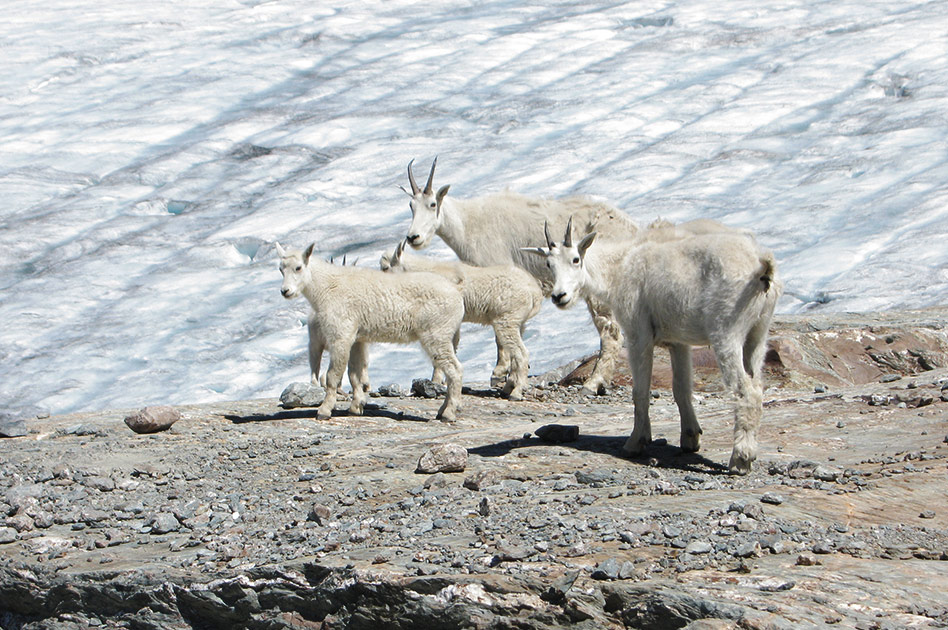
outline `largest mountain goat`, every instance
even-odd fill
[[[477,198],[457,199],[447,196],[449,185],[442,186],[435,194],[433,187],[436,159],[432,164],[426,185],[422,188],[417,185],[409,162],[408,172],[411,189],[410,206],[413,218],[406,237],[407,242],[415,249],[425,248],[435,235],[440,236],[463,262],[477,266],[516,265],[526,270],[548,289],[552,283],[552,274],[544,263],[524,253],[521,248],[535,246],[541,242],[539,226],[546,222],[563,227],[571,216],[584,235],[596,229],[609,240],[631,238],[639,229],[632,220],[612,206],[583,197],[552,199],[533,198],[507,191]],[[621,330],[607,307],[595,298],[589,298],[586,302],[600,336],[600,353],[593,372],[583,385],[586,391],[595,393],[610,385],[621,346]]]

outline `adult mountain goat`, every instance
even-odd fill
[[[422,188],[416,184],[410,161],[408,168],[410,187],[412,221],[406,236],[407,242],[415,249],[425,248],[435,235],[440,236],[463,262],[476,266],[515,265],[526,270],[548,290],[553,278],[547,266],[523,252],[522,248],[537,245],[540,241],[539,227],[545,221],[555,225],[565,225],[569,217],[573,217],[584,234],[597,229],[609,239],[627,239],[639,232],[636,224],[624,214],[612,206],[583,197],[556,199],[531,198],[508,191],[477,198],[457,199],[447,196],[449,185],[442,186],[435,194],[433,187],[436,159],[432,164],[426,185]],[[610,384],[621,346],[621,330],[605,305],[590,297],[587,304],[600,337],[600,353],[593,371],[584,384],[585,391],[596,393]]]
[[[440,261],[412,255],[404,250],[404,241],[399,244],[391,255],[384,254],[379,262],[383,271],[420,272],[433,272],[457,282],[462,294],[465,312],[464,321],[491,326],[495,331],[498,361],[491,378],[491,385],[495,386],[505,381],[502,393],[511,400],[522,400],[528,374],[529,354],[522,340],[522,334],[525,323],[539,312],[544,296],[539,282],[523,269],[512,265],[501,265],[478,267],[455,261]]]
[[[752,237],[741,233],[723,231],[697,235],[659,229],[645,231],[639,238],[627,242],[593,244],[597,233],[590,233],[574,246],[569,223],[562,243],[554,243],[546,230],[548,247],[530,249],[549,265],[554,277],[552,300],[560,308],[568,308],[579,298],[592,296],[609,305],[626,335],[633,382],[634,428],[622,450],[630,454],[639,454],[652,439],[648,410],[654,345],[663,345],[669,348],[673,373],[673,393],[681,418],[681,449],[692,452],[699,450],[701,430],[693,408],[691,346],[711,345],[726,385],[736,397],[734,443],[729,466],[734,473],[746,474],[758,453],[757,435],[762,413],[763,384],[761,372],[769,325],[781,290],[773,254],[760,248]]]
[[[409,343],[419,342],[436,367],[443,371],[447,380],[447,396],[438,413],[438,419],[455,420],[461,393],[462,367],[455,354],[453,341],[459,330],[464,314],[463,300],[456,285],[443,277],[428,273],[385,274],[378,270],[334,265],[314,258],[312,244],[303,252],[285,250],[276,243],[283,280],[281,293],[288,300],[303,295],[308,300],[319,323],[319,331],[328,347],[330,359],[326,380],[326,397],[317,412],[317,418],[324,419],[331,417],[342,375],[347,365],[352,394],[349,412],[358,416],[363,412],[366,395],[361,383],[369,342]]]

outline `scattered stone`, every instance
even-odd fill
[[[12,438],[25,436],[27,434],[26,423],[22,418],[14,417],[6,412],[0,412],[0,437],[5,438]]]
[[[462,486],[474,491],[479,491],[486,487],[498,484],[502,481],[503,475],[498,471],[494,469],[487,469],[478,471],[465,478]]]
[[[96,475],[94,476],[83,479],[82,484],[87,487],[92,488],[101,492],[110,492],[116,489],[115,481],[110,477]]]
[[[828,540],[823,540],[817,542],[813,544],[812,549],[813,553],[824,555],[833,553],[834,549],[832,542]]]
[[[785,499],[782,495],[772,492],[768,491],[763,494],[760,499],[761,502],[772,505],[779,505],[784,503]]]
[[[591,578],[598,580],[615,580],[619,578],[620,568],[618,561],[613,558],[608,558],[597,565],[591,573]]]
[[[467,449],[456,444],[441,444],[429,448],[419,459],[415,473],[432,474],[440,472],[463,472],[467,464],[468,456]]]
[[[178,531],[181,525],[177,518],[172,513],[163,512],[154,516],[146,525],[151,528],[150,533],[158,535]]]
[[[310,509],[307,515],[307,521],[315,522],[319,525],[323,525],[327,522],[331,515],[331,512],[329,508],[320,504],[314,504]]]
[[[757,588],[764,592],[778,592],[790,590],[795,587],[796,583],[794,580],[784,579],[773,577],[766,578],[757,583]]]
[[[491,504],[488,497],[483,497],[479,503],[478,512],[481,516],[489,516],[491,511]]]
[[[322,403],[325,398],[325,390],[323,387],[304,382],[294,382],[285,388],[280,397],[281,406],[286,409],[305,407],[317,407]]]
[[[635,564],[631,561],[626,561],[622,563],[619,572],[619,578],[624,580],[629,579],[633,579],[638,577],[638,572],[635,567]]]
[[[732,555],[739,558],[759,557],[762,551],[760,544],[756,541],[749,541],[739,545],[734,551]]]
[[[428,378],[423,379],[413,379],[411,387],[411,392],[413,396],[431,399],[446,395],[447,389],[445,385],[436,384]]]
[[[713,549],[713,546],[709,543],[705,541],[691,541],[685,548],[685,553],[697,555],[710,553]]]
[[[80,423],[61,430],[61,435],[90,436],[94,436],[107,435],[107,432],[102,430],[95,426],[90,424]]]
[[[27,425],[28,421],[38,418],[46,418],[50,416],[47,410],[31,406],[29,406],[14,412],[0,410],[0,438],[9,438],[22,437],[28,434]]]
[[[899,374],[895,373],[889,373],[881,376],[879,381],[882,383],[888,383],[896,381],[901,379],[903,377]]]
[[[933,510],[925,510],[919,514],[919,517],[923,519],[931,519],[935,518],[936,514]]]
[[[136,433],[143,434],[158,432],[163,431],[169,428],[181,418],[180,414],[175,408],[168,406],[150,406],[142,409],[138,412],[129,416],[124,419],[125,424]]]
[[[14,542],[18,539],[18,534],[17,530],[11,527],[4,526],[0,528],[0,544],[8,544]]]
[[[815,566],[822,565],[822,561],[813,555],[811,554],[799,554],[796,560],[796,566]]]
[[[549,424],[539,428],[534,432],[537,437],[546,442],[557,443],[563,443],[577,441],[579,434],[579,429],[578,425],[569,425]]]
[[[383,397],[400,397],[402,394],[402,390],[400,386],[395,383],[391,383],[393,384],[383,385],[378,388],[378,394]]]
[[[601,487],[607,484],[614,482],[614,475],[609,469],[598,469],[593,471],[588,471],[580,470],[575,472],[575,479],[581,484],[589,485],[595,487]]]

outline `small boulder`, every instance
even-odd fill
[[[0,413],[0,438],[4,437],[9,438],[26,436],[27,432],[25,419],[4,411]]]
[[[576,441],[579,435],[579,429],[578,425],[567,425],[552,424],[543,426],[534,431],[535,435],[545,442],[562,443]]]
[[[446,395],[447,390],[445,386],[436,384],[429,379],[413,379],[411,387],[411,392],[413,396],[431,399]]]
[[[391,383],[393,384],[383,385],[378,388],[378,392],[379,396],[384,397],[400,397],[402,393],[401,387],[396,383]]]
[[[317,407],[324,401],[326,392],[323,387],[303,382],[294,382],[285,388],[280,397],[281,405],[284,409],[288,409],[304,407]]]
[[[431,474],[442,472],[463,472],[466,466],[468,458],[467,449],[456,444],[443,444],[430,447],[419,459],[415,473]]]
[[[503,479],[503,475],[498,471],[494,469],[486,469],[474,473],[466,478],[463,483],[464,487],[474,491],[478,491],[486,487],[500,483]]]
[[[135,432],[141,434],[153,433],[166,430],[171,427],[174,423],[180,419],[181,415],[175,408],[168,406],[150,406],[142,409],[138,412],[126,417],[124,420],[127,426]]]

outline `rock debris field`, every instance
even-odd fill
[[[582,397],[578,385],[588,360],[532,379],[524,402],[508,402],[484,385],[468,385],[457,423],[433,421],[440,400],[377,388],[364,417],[349,417],[341,400],[332,419],[316,422],[314,407],[284,409],[276,398],[176,407],[168,429],[137,434],[124,420],[139,409],[0,421],[0,457],[0,628],[59,628],[647,628],[945,628],[948,620],[948,308],[918,312],[778,318],[772,334],[759,459],[747,477],[727,474],[733,415],[710,360],[696,351],[697,412],[704,431],[701,453],[683,455],[678,448],[678,415],[668,385],[667,355],[657,352],[652,404],[654,442],[642,458],[625,459],[620,449],[631,428],[631,389],[625,372],[606,396]]]

